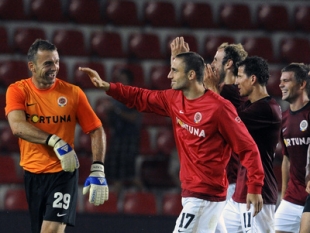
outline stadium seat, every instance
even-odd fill
[[[281,74],[281,70],[279,69],[271,69],[270,71],[269,69],[270,77],[267,84],[267,90],[269,94],[275,98],[280,98],[282,97],[282,93],[279,87],[280,80]]]
[[[6,97],[5,93],[0,93],[0,121],[7,121],[7,119],[5,115],[5,111],[3,110],[5,110],[6,102]]]
[[[104,97],[100,97],[96,99],[94,109],[95,112],[101,121],[103,125],[104,126],[108,126],[109,119],[108,118],[108,112],[110,111],[112,103],[110,98],[105,96]]]
[[[128,46],[128,56],[134,59],[161,59],[163,58],[161,52],[160,40],[157,34],[149,33],[133,33],[129,35]]]
[[[103,58],[121,58],[125,56],[125,53],[123,49],[122,39],[120,34],[116,32],[98,31],[91,33],[91,50],[92,54],[96,55]]]
[[[143,113],[142,118],[142,123],[143,127],[153,126],[157,127],[158,126],[171,126],[171,118],[165,116],[161,116],[154,113]]]
[[[143,127],[140,132],[140,139],[139,150],[139,154],[143,156],[152,155],[154,154],[154,151],[152,143],[152,138],[151,133],[147,128]]]
[[[122,210],[124,214],[147,215],[156,215],[157,213],[157,206],[155,194],[148,192],[134,192],[128,191],[124,194],[123,201],[123,208]]]
[[[111,191],[109,191],[109,199],[106,201],[105,201],[103,205],[95,206],[88,201],[88,195],[84,196],[84,213],[104,214],[117,214],[118,212],[118,197],[116,193]]]
[[[206,61],[211,63],[213,60],[217,50],[220,45],[225,42],[229,43],[230,44],[235,42],[234,38],[230,36],[220,35],[215,35],[213,36],[209,36],[205,37],[203,52],[202,54]]]
[[[0,36],[1,40],[0,47],[0,53],[2,54],[11,53],[12,51],[12,49],[9,43],[8,33],[6,28],[2,26],[0,28]]]
[[[118,72],[122,69],[128,69],[133,73],[134,79],[132,86],[142,87],[142,88],[147,86],[145,80],[144,71],[142,66],[138,63],[116,63],[112,66],[111,77],[111,81],[114,82],[116,81],[116,76],[117,78]]]
[[[0,151],[4,152],[15,152],[19,153],[18,137],[17,139],[17,137],[13,135],[11,128],[10,129],[9,125],[5,125],[0,128]]]
[[[23,180],[22,171],[17,162],[16,160],[15,162],[14,156],[10,155],[1,155],[0,158],[0,184],[19,184],[23,183]]]
[[[15,1],[9,0],[1,0],[0,5],[0,19],[3,20],[24,20],[28,19],[28,18],[24,10],[24,0],[13,0]]]
[[[171,79],[168,78],[168,75],[170,71],[170,66],[168,65],[155,65],[150,68],[150,89],[156,90],[160,90],[171,89]]]
[[[19,27],[14,29],[14,48],[15,52],[25,55],[27,55],[29,48],[33,43],[36,39],[46,39],[46,35],[44,29],[40,28],[31,28],[23,27]]]
[[[310,63],[310,43],[308,38],[298,37],[285,37],[280,40],[280,54],[281,62],[285,63],[298,62],[306,63]]]
[[[91,81],[86,73],[79,70],[77,69],[80,67],[88,67],[97,71],[100,76],[104,81],[105,79],[105,68],[104,63],[98,62],[76,62],[73,67],[72,73],[73,75],[73,82],[76,86],[77,85],[83,89],[94,89],[95,87]]]
[[[67,65],[66,62],[60,61],[59,64],[59,71],[57,75],[58,78],[62,80],[67,81],[67,82],[70,81],[68,75]]]
[[[83,186],[86,180],[90,174],[90,169],[93,161],[92,160],[92,155],[91,153],[87,153],[85,154],[81,153],[79,149],[75,151],[76,152],[78,156],[80,164],[79,171],[79,175],[78,184]],[[85,136],[89,137],[88,135]],[[91,140],[87,141],[90,142],[90,141]],[[84,151],[83,151],[84,153],[86,152]],[[80,139],[79,141],[81,141]]]
[[[55,29],[53,33],[52,39],[52,43],[54,43],[57,48],[60,55],[61,56],[84,56],[88,55],[88,53],[85,46],[85,42],[84,35],[82,31],[78,29]]]
[[[27,211],[28,209],[28,204],[27,202],[25,190],[22,188],[13,188],[15,189],[10,189],[6,191],[4,199],[4,210],[17,211]]]
[[[62,22],[66,22],[66,18],[64,14],[63,13],[62,7],[61,0],[53,0],[55,1],[47,0],[31,0],[29,7],[30,15],[31,19],[33,19],[40,22],[51,22],[55,23]]]
[[[181,198],[181,194],[178,192],[167,192],[163,194],[162,201],[162,215],[169,216],[177,216],[181,213],[183,206],[182,208]]]
[[[117,26],[137,26],[141,25],[141,22],[139,21],[138,14],[137,6],[135,1],[125,0],[119,1],[121,0],[111,0],[107,2],[107,3],[105,11],[105,15],[109,23],[110,23]]]
[[[279,5],[263,4],[257,7],[257,25],[259,28],[264,29],[270,31],[281,31],[290,30],[291,26],[289,21],[289,17],[287,9],[285,5]]]
[[[174,4],[170,2],[149,1],[147,1],[144,5],[144,23],[152,27],[177,27],[178,23],[176,19],[176,14],[174,6]]]
[[[215,27],[215,24],[213,20],[213,14],[212,9],[209,3],[201,2],[185,2],[182,4],[181,15],[181,22],[182,26],[188,27],[190,28],[207,29]]]
[[[219,19],[220,25],[225,28],[233,30],[242,30],[253,29],[254,27],[252,23],[251,12],[248,4],[230,3],[224,3],[220,6]]]
[[[310,6],[302,5],[295,7],[294,16],[294,26],[295,28],[303,31],[308,32],[310,31]]]
[[[270,37],[265,37],[263,36],[259,37],[245,36],[242,40],[242,44],[244,48],[248,53],[249,56],[259,56],[263,58],[269,62],[270,63],[274,63],[276,62],[276,58],[274,54],[274,52],[272,40]]]
[[[156,147],[157,153],[163,155],[170,156],[173,151],[176,147],[174,137],[173,132],[171,127],[165,126],[166,127],[161,127],[157,129],[156,142]]]
[[[167,58],[170,59],[171,55],[171,50],[170,45],[174,38],[175,39],[177,37],[181,37],[181,35],[184,39],[189,45],[190,51],[196,52],[199,53],[198,48],[198,43],[195,35],[187,34],[183,34],[177,35],[173,34],[169,34],[166,39],[166,51],[165,53]]]
[[[68,11],[68,15],[70,19],[71,20],[78,24],[93,24],[91,25],[98,24],[104,24],[104,22],[101,18],[100,5],[100,1],[96,0],[70,0],[69,3]]]
[[[2,60],[4,61],[0,61],[0,85],[2,85],[7,88],[10,84],[20,80],[23,79],[30,77],[30,75],[28,67],[26,62],[25,61],[15,60]]]

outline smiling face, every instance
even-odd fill
[[[240,96],[248,96],[252,93],[253,89],[253,85],[252,87],[253,82],[252,77],[248,77],[246,73],[244,72],[245,68],[244,66],[240,66],[238,69],[238,76],[237,76],[235,84],[237,85],[239,90]]]
[[[171,69],[168,75],[168,78],[171,79],[171,85],[172,89],[177,90],[183,90],[188,88],[189,86],[189,81],[188,76],[185,72],[185,65],[183,59],[179,58],[175,58],[172,62],[171,65]]]
[[[32,71],[33,79],[34,84],[40,89],[44,89],[50,87],[55,83],[56,77],[59,71],[59,56],[57,50],[38,50],[35,61],[33,62],[29,62],[28,64],[31,71]]]
[[[211,64],[212,69],[216,76],[217,80],[216,80],[218,84],[221,82],[223,82],[226,74],[225,75],[224,65],[222,64],[225,54],[225,53],[224,49],[219,49],[216,53],[213,60]]]
[[[296,79],[294,75],[294,72],[282,72],[280,79],[280,83],[279,86],[282,92],[282,100],[284,100],[290,103],[292,103],[301,95],[302,91],[300,88],[301,86],[301,84],[297,83]]]

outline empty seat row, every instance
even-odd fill
[[[271,36],[251,36],[245,35],[238,40],[231,35],[217,34],[219,35],[205,35],[203,39],[195,35],[187,34],[169,33],[163,42],[158,34],[150,32],[133,32],[128,35],[128,38],[124,38],[123,34],[116,31],[92,31],[88,37],[81,29],[55,29],[52,34],[52,38],[47,38],[44,28],[35,28],[15,27],[12,41],[8,36],[5,28],[0,26],[0,34],[3,42],[0,46],[0,52],[5,53],[16,53],[26,55],[31,44],[38,38],[47,39],[56,45],[61,56],[92,56],[100,58],[118,58],[141,59],[156,59],[167,60],[170,56],[170,44],[173,39],[178,36],[183,36],[189,44],[191,51],[197,52],[203,56],[207,61],[212,61],[217,48],[223,42],[243,44],[250,55],[255,55],[263,57],[271,63],[303,62],[310,63],[310,42],[309,38],[301,37],[282,36],[277,43]],[[85,39],[89,37],[89,42]],[[297,52],[302,50],[303,53]],[[277,55],[275,51],[279,51]],[[8,42],[11,41],[12,45]]]
[[[79,212],[98,214],[114,214],[121,213],[125,214],[144,215],[171,215],[176,216],[180,213],[182,208],[181,203],[181,197],[179,192],[175,192],[167,191],[161,195],[159,201],[156,194],[151,192],[140,192],[126,191],[122,196],[118,196],[114,191],[110,191],[109,196],[109,200],[104,203],[105,204],[99,206],[95,206],[89,203],[88,199],[88,195],[82,197],[82,204],[78,203],[77,210]],[[17,188],[9,188],[5,193],[3,202],[4,210],[17,211],[28,211],[28,205],[26,200],[26,196],[24,188],[15,187]]]
[[[269,30],[288,30],[296,28],[309,31],[310,27],[309,18],[310,6],[298,5],[294,4],[294,22],[290,23],[290,18],[288,6],[281,4],[260,4],[253,10],[250,4],[245,3],[222,2],[216,10],[210,3],[196,2],[187,2],[179,3],[181,6],[169,1],[145,1],[139,11],[139,1],[127,0],[120,1],[110,0],[106,2],[102,0],[69,0],[67,5],[60,0],[51,1],[49,0],[33,0],[29,1],[19,0],[1,0],[0,9],[0,18],[6,20],[28,20],[54,22],[72,22],[80,24],[112,24],[118,26],[134,26],[149,25],[153,27],[175,27],[208,28],[225,27],[229,29],[254,29],[259,28]],[[30,8],[28,13],[25,12],[26,7]],[[256,16],[256,22],[253,18],[252,15]],[[218,20],[213,20],[215,15]]]

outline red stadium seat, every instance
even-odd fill
[[[104,214],[117,214],[118,212],[118,198],[116,193],[110,191],[109,194],[109,199],[106,201],[105,201],[103,205],[95,206],[88,201],[88,196],[87,194],[84,198],[84,211],[85,213]]]
[[[26,62],[25,61],[11,60],[3,60],[5,61],[0,61],[0,84],[6,87],[8,87],[10,84],[20,80],[23,79],[30,77],[30,75],[28,67]]]
[[[303,31],[309,32],[310,30],[310,6],[302,5],[295,7],[294,18],[294,24],[295,28],[296,28]]]
[[[36,39],[46,39],[46,35],[44,29],[40,28],[33,28],[19,27],[15,29],[14,34],[14,48],[15,52],[22,53],[20,54],[27,55],[29,48],[33,43]]]
[[[155,65],[151,67],[150,74],[150,89],[159,90],[171,89],[171,79],[168,78],[168,75],[170,71],[170,66],[168,65]]]
[[[147,128],[143,127],[140,132],[140,141],[139,150],[139,154],[143,156],[149,155],[153,155],[154,153],[151,137],[151,134]]]
[[[141,88],[146,87],[146,85],[144,75],[144,71],[142,67],[139,63],[117,63],[113,65],[111,75],[112,79],[110,80],[113,82],[115,82],[119,71],[122,69],[128,69],[133,73],[134,79],[132,86],[143,87]]]
[[[28,204],[27,202],[25,190],[22,188],[18,188],[14,189],[10,189],[6,191],[4,199],[4,210],[17,211],[27,211],[28,209]]]
[[[242,30],[251,29],[253,28],[250,9],[248,5],[247,4],[231,3],[225,3],[221,5],[220,10],[220,15],[219,17],[220,25],[228,29],[237,30]]]
[[[162,57],[161,51],[160,40],[157,34],[149,33],[133,33],[129,36],[128,47],[128,54],[131,58],[142,59],[161,59]]]
[[[201,2],[184,2],[182,6],[181,15],[181,22],[183,26],[191,28],[204,28],[206,29],[215,27],[215,23],[213,21],[213,13],[211,7],[209,3]]]
[[[108,118],[108,113],[111,109],[111,105],[112,105],[111,99],[104,96],[105,97],[98,97],[100,98],[96,99],[94,109],[95,112],[101,121],[104,126],[108,126],[109,119]]]
[[[91,50],[92,54],[105,58],[121,58],[125,56],[125,54],[123,48],[122,39],[120,34],[116,32],[96,31],[91,34]]]
[[[4,27],[0,27],[0,36],[1,40],[0,47],[0,53],[4,54],[7,53],[11,53],[12,51],[12,49],[9,43],[8,34],[7,29]]]
[[[0,184],[19,184],[23,183],[23,180],[22,171],[17,162],[12,155],[1,155],[0,158]]]
[[[296,37],[292,38],[285,37],[287,38],[282,38],[280,41],[280,54],[281,62],[285,63],[298,62],[306,63],[310,63],[310,43],[308,38],[304,38],[302,37],[298,38]]]
[[[158,115],[154,113],[143,113],[142,118],[142,124],[144,127],[153,126],[171,126],[171,118],[163,116]]]
[[[162,203],[162,215],[174,216],[178,216],[181,212],[183,207],[182,208],[181,198],[181,194],[178,192],[167,192],[163,194]]]
[[[6,98],[6,97],[5,93],[0,93],[0,121],[6,121],[7,119],[5,115]]]
[[[63,13],[62,7],[61,0],[53,0],[55,1],[47,0],[31,0],[29,8],[31,18],[37,21],[42,22],[40,21],[47,22],[56,22],[54,23],[61,22],[65,22],[66,18]]]
[[[156,137],[156,149],[158,154],[167,155],[165,156],[170,156],[173,151],[176,147],[174,137],[173,132],[171,127],[162,127],[158,129]]]
[[[103,24],[104,22],[101,18],[100,5],[100,1],[96,0],[70,0],[69,4],[68,13],[69,18],[75,22],[79,24]]]
[[[145,3],[144,8],[144,21],[146,25],[149,25],[153,27],[174,27],[178,26],[178,24],[176,18],[176,14],[174,6],[174,4],[170,2],[149,1]]]
[[[67,64],[65,62],[61,61],[59,63],[59,71],[57,77],[60,79],[68,82],[69,81],[67,68]]]
[[[76,62],[73,67],[73,82],[74,84],[79,86],[83,89],[94,89],[95,87],[89,78],[87,74],[77,69],[80,67],[88,67],[97,71],[100,76],[104,81],[105,79],[105,67],[103,63],[97,62]]]
[[[213,36],[207,36],[205,39],[204,44],[203,57],[205,58],[206,62],[212,62],[218,48],[221,44],[225,42],[230,43],[228,44],[234,43],[234,38],[230,36],[219,35],[215,35]]]
[[[27,15],[25,14],[24,7],[24,1],[22,0],[1,0],[0,7],[0,19],[3,20],[23,20],[27,19]]]
[[[156,198],[154,194],[153,193],[145,192],[129,192],[129,191],[124,194],[123,205],[123,213],[125,214],[146,215],[156,215],[157,213],[157,209]]]
[[[10,129],[9,125],[4,125],[4,126],[0,128],[0,151],[11,152],[15,152],[19,153],[20,152],[19,150],[18,139],[17,137],[13,135],[11,128]]]
[[[86,180],[90,174],[90,169],[93,161],[92,160],[92,155],[91,153],[83,154],[82,153],[78,150],[76,150],[76,152],[78,156],[80,164],[79,171],[79,175],[78,184],[83,186]],[[88,135],[85,136],[89,137]],[[85,152],[84,150],[83,152]],[[81,157],[81,153],[82,155]]]
[[[270,77],[267,84],[267,90],[269,94],[275,98],[280,98],[282,97],[282,93],[279,87],[280,80],[281,74],[281,70],[279,69],[271,69],[273,70],[269,70],[270,76]]]
[[[171,54],[171,50],[170,45],[173,39],[174,39],[179,36],[180,37],[182,36],[184,39],[189,45],[190,51],[196,52],[199,53],[198,48],[198,44],[197,40],[195,36],[190,34],[185,34],[177,35],[171,34],[167,36],[166,41],[166,54],[167,58],[170,58]]]
[[[261,4],[257,9],[257,23],[258,27],[267,30],[271,31],[286,30],[290,30],[291,28],[289,20],[289,17],[287,9],[285,5],[281,5]]]
[[[137,26],[141,25],[141,23],[138,18],[138,12],[136,4],[136,1],[125,0],[119,1],[121,0],[111,0],[107,2],[107,4],[105,14],[107,19],[109,23],[120,26]]]
[[[60,55],[61,56],[86,56],[88,53],[85,46],[85,41],[83,32],[77,29],[56,29],[53,34],[52,39],[52,41],[57,48]]]
[[[272,40],[270,37],[255,37],[247,36],[242,39],[242,44],[245,50],[246,51],[247,51],[249,56],[259,56],[263,58],[269,62],[269,63],[273,63],[276,62],[276,58],[275,58]]]

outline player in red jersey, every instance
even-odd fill
[[[282,100],[289,102],[289,109],[283,112],[281,140],[283,157],[282,166],[282,200],[276,212],[275,219],[275,229],[277,233],[285,233],[289,232],[294,233],[299,231],[301,218],[307,195],[305,183],[305,167],[307,163],[307,152],[310,142],[310,129],[309,125],[310,115],[309,91],[310,81],[308,73],[308,69],[306,65],[299,63],[292,63],[282,69],[282,72],[279,86],[282,92]]]
[[[278,194],[277,183],[273,170],[273,163],[275,151],[280,135],[282,114],[280,107],[276,100],[270,97],[267,91],[266,87],[269,77],[268,65],[266,61],[259,57],[247,57],[245,60],[238,63],[238,76],[236,80],[239,90],[241,96],[247,96],[248,100],[239,107],[237,111],[241,119],[244,123],[258,146],[265,174],[264,185],[262,191],[262,196],[264,201],[264,205],[261,212],[253,219],[252,210],[246,210],[247,180],[247,170],[242,166],[239,167],[235,192],[232,197],[228,202],[223,213],[227,232],[243,233],[250,232],[274,232],[274,214],[276,206]]]
[[[24,178],[27,200],[29,207],[32,233],[49,232],[64,232],[67,225],[71,226],[75,224],[78,184],[78,172],[79,162],[74,150],[75,125],[79,124],[84,132],[90,135],[92,147],[93,164],[90,169],[91,173],[85,183],[83,194],[90,190],[89,201],[96,205],[102,204],[108,197],[108,186],[105,178],[103,162],[106,148],[106,137],[101,122],[92,109],[84,92],[78,87],[57,78],[59,67],[59,56],[56,46],[45,40],[38,39],[30,47],[28,53],[28,67],[32,73],[32,77],[21,80],[10,85],[7,90],[5,112],[13,134],[19,137],[20,155],[20,164],[25,171]]]
[[[231,103],[212,91],[204,88],[203,81],[205,65],[202,57],[192,52],[178,54],[171,64],[171,69],[168,75],[172,89],[161,91],[150,90],[123,85],[119,83],[109,83],[102,80],[96,71],[88,68],[80,68],[80,70],[86,72],[95,86],[101,88],[109,95],[131,108],[135,107],[138,111],[153,112],[163,116],[171,117],[176,144],[180,161],[180,177],[182,192],[182,200],[183,208],[177,220],[174,233],[178,232],[193,233],[198,231],[202,233],[214,233],[217,222],[226,203],[226,198],[228,183],[225,169],[231,154],[231,148],[239,155],[241,163],[248,169],[248,190],[247,199],[248,209],[253,204],[255,211],[254,215],[258,214],[262,207],[261,189],[263,184],[264,174],[257,146],[243,123],[238,116],[234,107]]]

